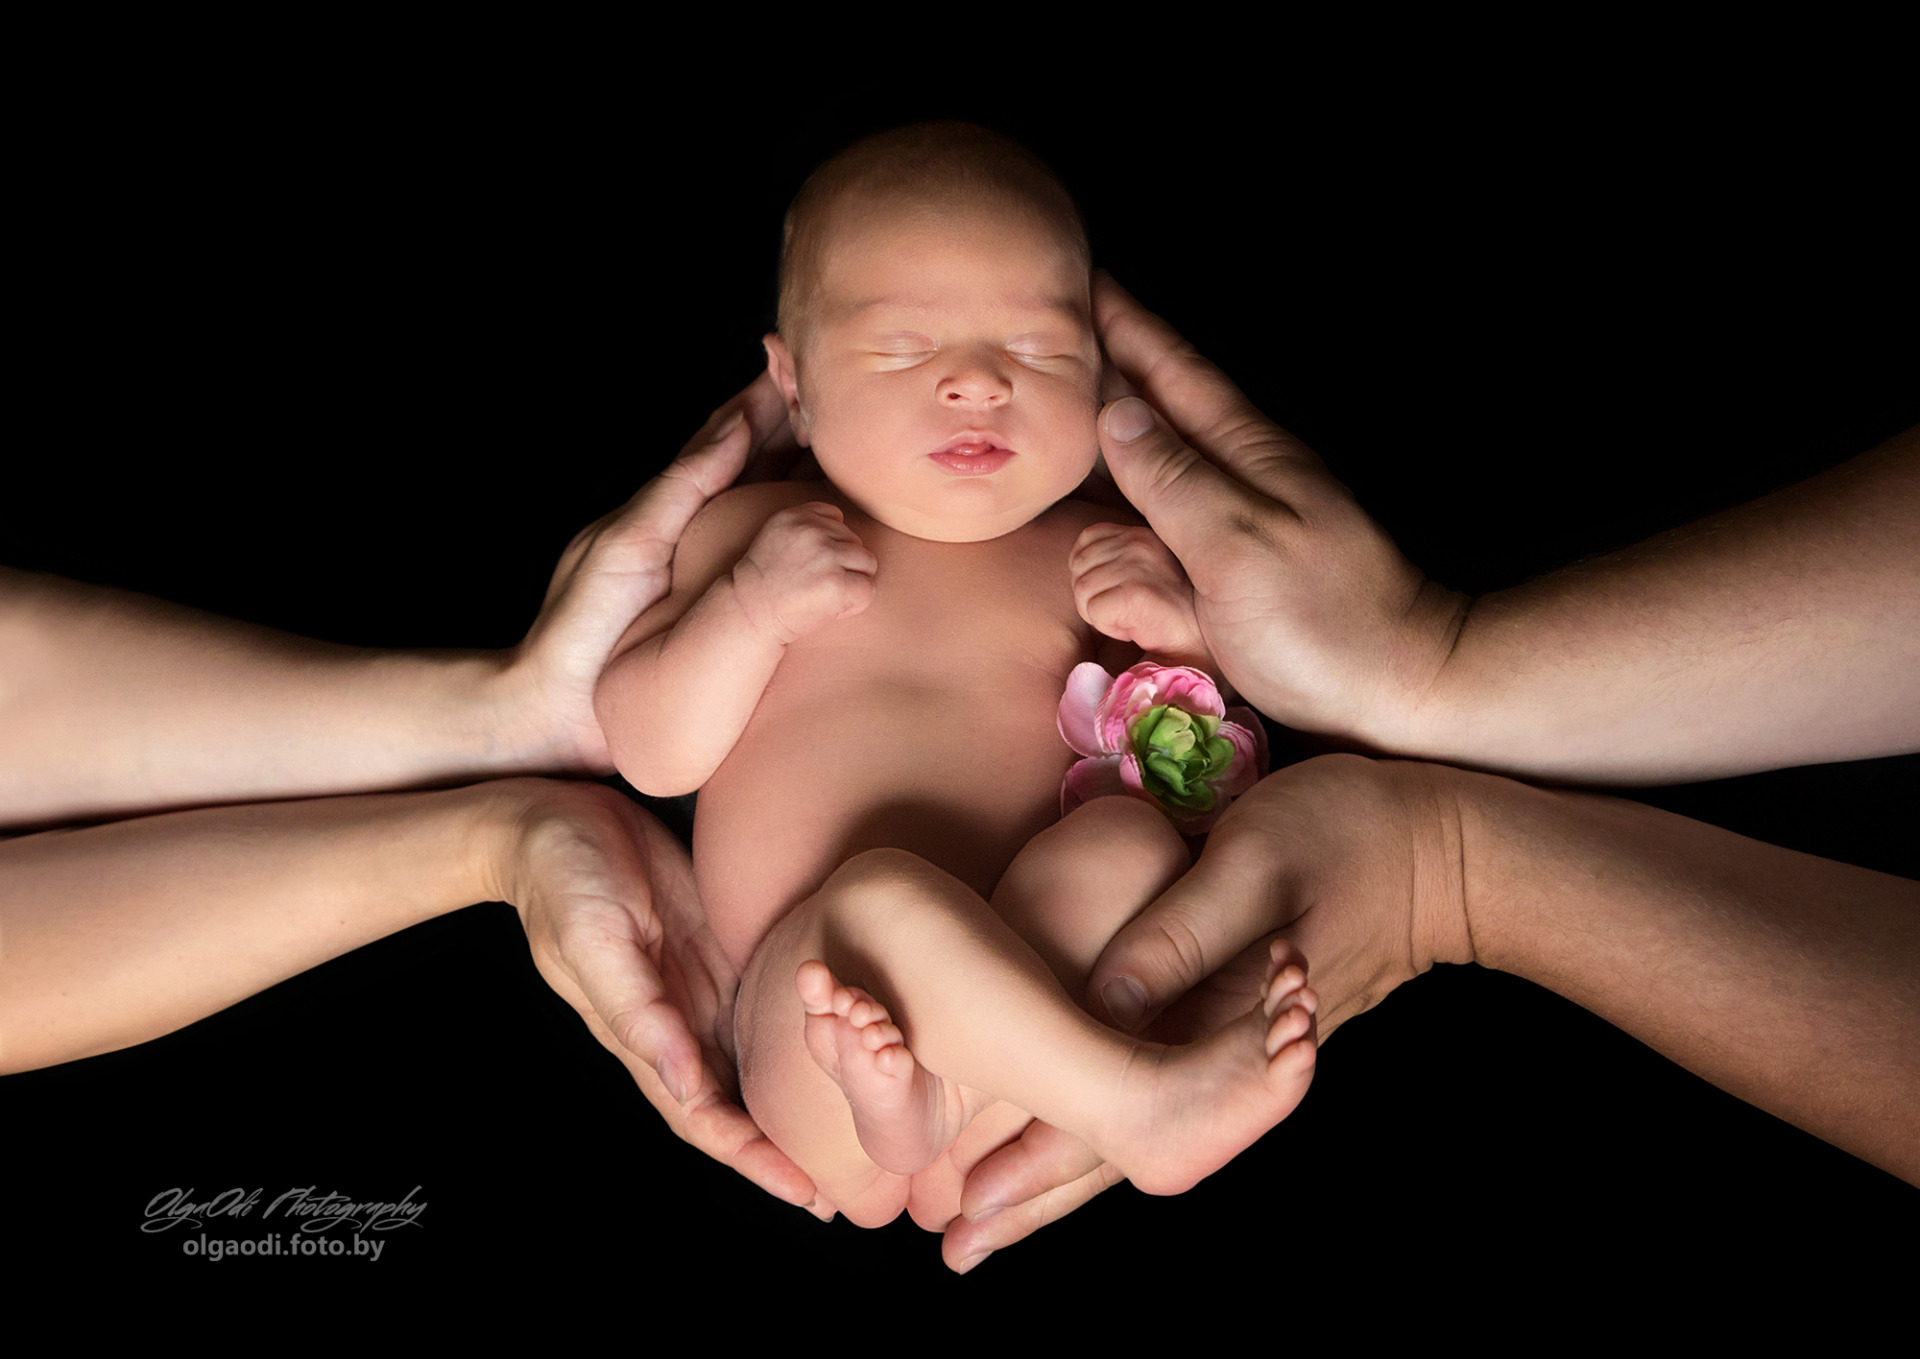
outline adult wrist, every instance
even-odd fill
[[[1482,848],[1475,818],[1479,776],[1445,766],[1415,761],[1384,761],[1381,766],[1396,783],[1409,822],[1411,918],[1409,924],[1409,951],[1416,976],[1438,963],[1463,964],[1478,961],[1469,909],[1474,857]]]
[[[473,900],[504,901],[522,910],[528,898],[524,851],[527,840],[555,809],[556,794],[573,787],[589,787],[533,777],[514,777],[489,781],[460,791],[468,798],[467,869],[479,893]]]
[[[1471,944],[1473,959],[1485,967],[1537,979],[1539,932],[1553,896],[1555,879],[1564,871],[1569,834],[1575,830],[1567,799],[1583,796],[1539,788],[1496,775],[1447,770],[1447,781],[1455,787],[1461,837],[1463,922]]]
[[[477,759],[476,774],[501,778],[522,775],[559,774],[601,775],[612,771],[611,761],[605,760],[597,725],[588,737],[561,724],[557,699],[550,693],[550,677],[543,676],[540,658],[524,645],[503,651],[474,653],[462,658],[465,666],[451,666],[446,678],[451,691],[452,711],[468,714],[466,729]]]
[[[1478,599],[1429,580],[1422,583],[1402,617],[1385,660],[1382,682],[1374,689],[1374,701],[1361,716],[1354,738],[1384,755],[1417,760],[1446,759],[1461,756],[1461,729],[1483,720],[1471,710],[1471,694],[1459,691],[1460,666],[1456,662],[1457,648]]]

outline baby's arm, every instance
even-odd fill
[[[641,615],[621,640],[595,691],[595,708],[616,767],[641,791],[656,796],[676,796],[702,786],[735,745],[789,643],[831,621],[866,609],[877,563],[831,504],[791,504],[766,516],[768,487],[718,498],[690,527],[673,561],[674,585],[667,598]]]

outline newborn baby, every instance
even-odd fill
[[[795,430],[828,481],[741,487],[712,501],[677,547],[672,593],[634,622],[600,682],[595,704],[619,769],[642,791],[663,796],[701,789],[692,847],[697,881],[720,945],[743,975],[734,1015],[743,1098],[759,1125],[853,1222],[876,1226],[906,1207],[911,1183],[988,1103],[1000,1099],[1081,1137],[1148,1192],[1177,1193],[1224,1164],[1295,1107],[1311,1078],[1315,1054],[1304,962],[1276,944],[1260,996],[1241,1019],[1185,1047],[1147,1043],[1099,1024],[1074,1002],[1107,939],[1190,866],[1182,836],[1151,801],[1099,796],[1060,818],[1062,779],[1075,757],[1055,725],[1070,673],[1095,657],[1117,672],[1147,649],[1174,662],[1191,659],[1199,637],[1177,565],[1145,528],[1110,525],[1113,512],[1067,498],[1094,466],[1101,357],[1091,323],[1089,246],[1068,194],[1027,151],[983,129],[946,124],[904,129],[862,143],[820,168],[788,213],[778,332],[766,345]],[[1076,575],[1082,598],[1130,599],[1121,641],[1099,635],[1075,607]]]

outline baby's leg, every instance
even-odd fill
[[[1294,1107],[1311,1075],[1310,1018],[1298,1003],[1299,989],[1269,994],[1266,1013],[1257,1008],[1200,1042],[1176,1048],[1141,1042],[1098,1024],[1073,1002],[1045,962],[981,899],[957,880],[911,855],[875,850],[848,863],[811,904],[815,925],[796,929],[763,964],[758,953],[742,991],[742,1085],[757,1120],[804,1167],[821,1179],[807,1153],[783,1138],[783,1129],[818,1117],[818,1107],[796,1118],[756,1100],[800,1088],[790,1051],[767,1063],[782,1027],[772,969],[795,943],[820,945],[815,955],[842,982],[860,984],[889,1009],[919,1065],[942,1078],[948,1109],[982,1101],[987,1091],[1081,1137],[1149,1192],[1180,1192],[1230,1159]],[[764,1082],[751,1068],[781,1076]]]
[[[1025,846],[1003,876],[992,897],[993,908],[1042,955],[1070,995],[1083,998],[1092,968],[1117,931],[1189,871],[1193,863],[1187,844],[1157,807],[1143,800],[1110,795],[1085,803]],[[1163,1041],[1187,1042],[1213,1031],[1224,1017],[1240,1014],[1265,1000],[1299,990],[1310,1014],[1317,1002],[1306,988],[1306,964],[1289,945],[1252,951],[1232,960],[1205,960],[1218,969],[1204,987],[1158,1020],[1151,1033]]]
[[[734,1009],[740,1080],[745,1103],[765,1133],[811,1176],[831,1205],[859,1226],[878,1226],[892,1220],[907,1203],[911,1175],[931,1163],[989,1100],[932,1074],[914,1060],[881,1000],[837,981],[835,972],[891,997],[890,977],[868,949],[861,913],[883,908],[906,917],[942,909],[941,899],[954,890],[979,901],[968,889],[910,854],[861,855],[835,873],[821,890],[781,920],[756,950],[745,971]]]
[[[1028,843],[1005,872],[992,897],[992,908],[1043,957],[1070,995],[1079,996],[1101,952],[1121,928],[1190,869],[1193,861],[1184,841],[1165,815],[1144,800],[1110,795],[1087,802]]]

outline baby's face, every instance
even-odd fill
[[[869,215],[836,230],[822,261],[820,306],[798,375],[777,337],[768,343],[775,375],[786,390],[797,436],[811,447],[824,473],[864,512],[894,529],[932,541],[980,541],[1018,529],[1078,486],[1095,463],[1100,357],[1090,317],[1089,278],[1082,259],[1049,227],[1013,210],[906,208]]]

